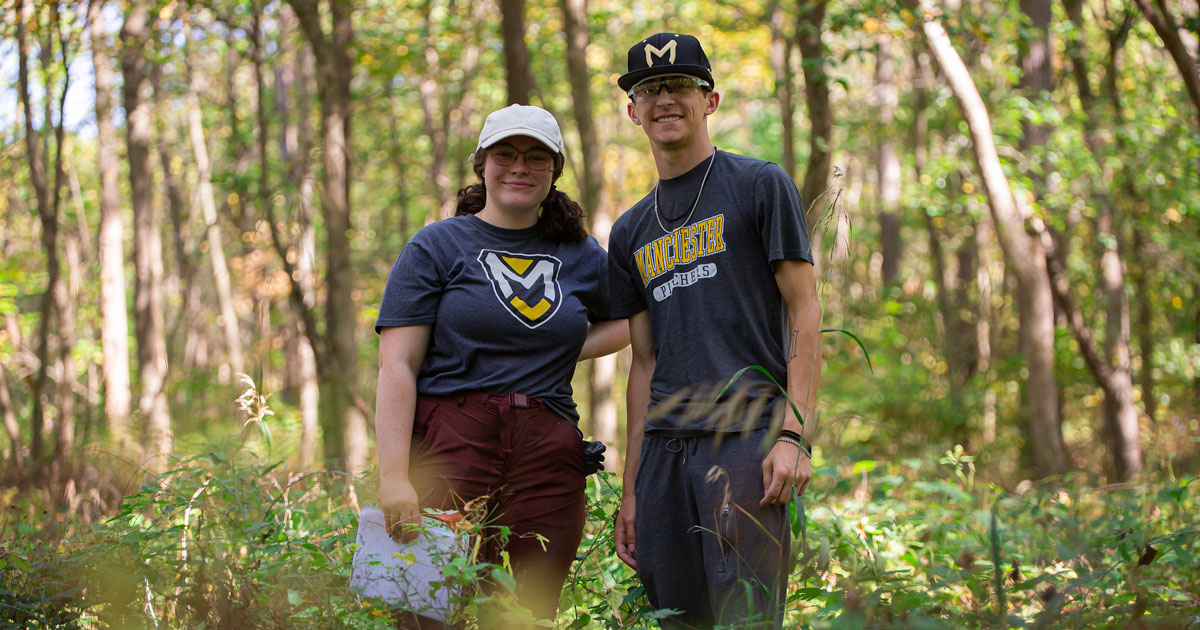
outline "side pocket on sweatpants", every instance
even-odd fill
[[[736,563],[736,548],[735,544],[737,533],[736,516],[737,506],[727,499],[723,504],[717,514],[716,523],[716,529],[721,557],[718,569],[722,573],[727,571],[732,564]]]

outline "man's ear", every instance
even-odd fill
[[[714,114],[718,107],[720,99],[720,93],[716,91],[711,91],[706,94],[707,100],[707,104],[705,112],[708,115]]]
[[[636,125],[640,126],[641,122],[635,113],[635,104],[631,102],[627,104],[627,115]]]

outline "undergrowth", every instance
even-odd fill
[[[819,469],[805,502],[803,535],[795,538],[786,628],[1200,628],[1200,506],[1192,482],[1163,469],[1135,483],[1096,487],[1084,476],[1069,476],[1010,492],[976,483],[973,458],[959,448],[938,456],[886,462],[839,462]],[[346,478],[332,473],[298,474],[241,454],[210,453],[176,461],[176,467],[127,497],[116,516],[88,527],[70,527],[36,504],[8,492],[0,524],[0,628],[270,628],[281,627],[386,628],[388,610],[347,590],[357,512],[346,498]],[[655,618],[633,573],[612,555],[612,520],[619,501],[618,477],[605,473],[589,481],[589,521],[578,559],[564,590],[558,628],[651,628]]]
[[[792,560],[785,628],[1200,628],[1200,507],[1193,476],[1177,476],[1168,465],[1149,466],[1137,482],[1102,486],[1083,473],[1018,485],[1012,492],[977,480],[975,458],[960,446],[943,453],[882,461],[816,456],[820,466],[801,504],[793,504]],[[174,460],[173,467],[127,495],[111,517],[94,522],[75,511],[54,507],[44,493],[0,493],[0,628],[388,628],[389,608],[351,592],[347,586],[355,544],[358,494],[373,495],[373,474],[354,479],[337,472],[299,473],[272,459],[265,397],[242,398],[242,409],[248,419],[239,445]],[[613,521],[620,502],[619,475],[604,472],[588,478],[589,509],[584,538],[563,592],[556,628],[652,628],[668,611],[652,610],[634,573],[613,554]],[[511,603],[512,578],[505,568],[472,560],[459,563],[447,580],[491,583],[464,600],[461,618],[471,628],[486,609],[498,610],[517,627],[531,627],[535,621]]]

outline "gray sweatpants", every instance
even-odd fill
[[[790,536],[786,506],[758,507],[763,495],[761,463],[770,445],[763,446],[763,430],[745,435],[726,434],[718,445],[715,436],[670,438],[649,433],[644,436],[635,488],[638,574],[655,609],[669,608],[684,611],[661,622],[664,629],[707,628],[720,625],[742,628],[781,628],[789,562]]]

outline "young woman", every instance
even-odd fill
[[[538,107],[513,105],[488,115],[471,161],[481,182],[459,191],[457,216],[424,227],[405,247],[391,271],[376,326],[381,338],[376,423],[381,472],[380,499],[389,529],[398,540],[410,536],[401,525],[418,521],[420,508],[455,509],[486,495],[490,524],[508,527],[512,532],[504,546],[517,577],[519,602],[540,618],[553,617],[564,581],[581,539],[585,510],[585,460],[570,383],[577,361],[614,352],[629,342],[626,321],[608,321],[607,254],[584,229],[582,208],[554,186],[564,167],[562,135],[553,115]],[[499,543],[490,546],[490,560],[499,559]]]

